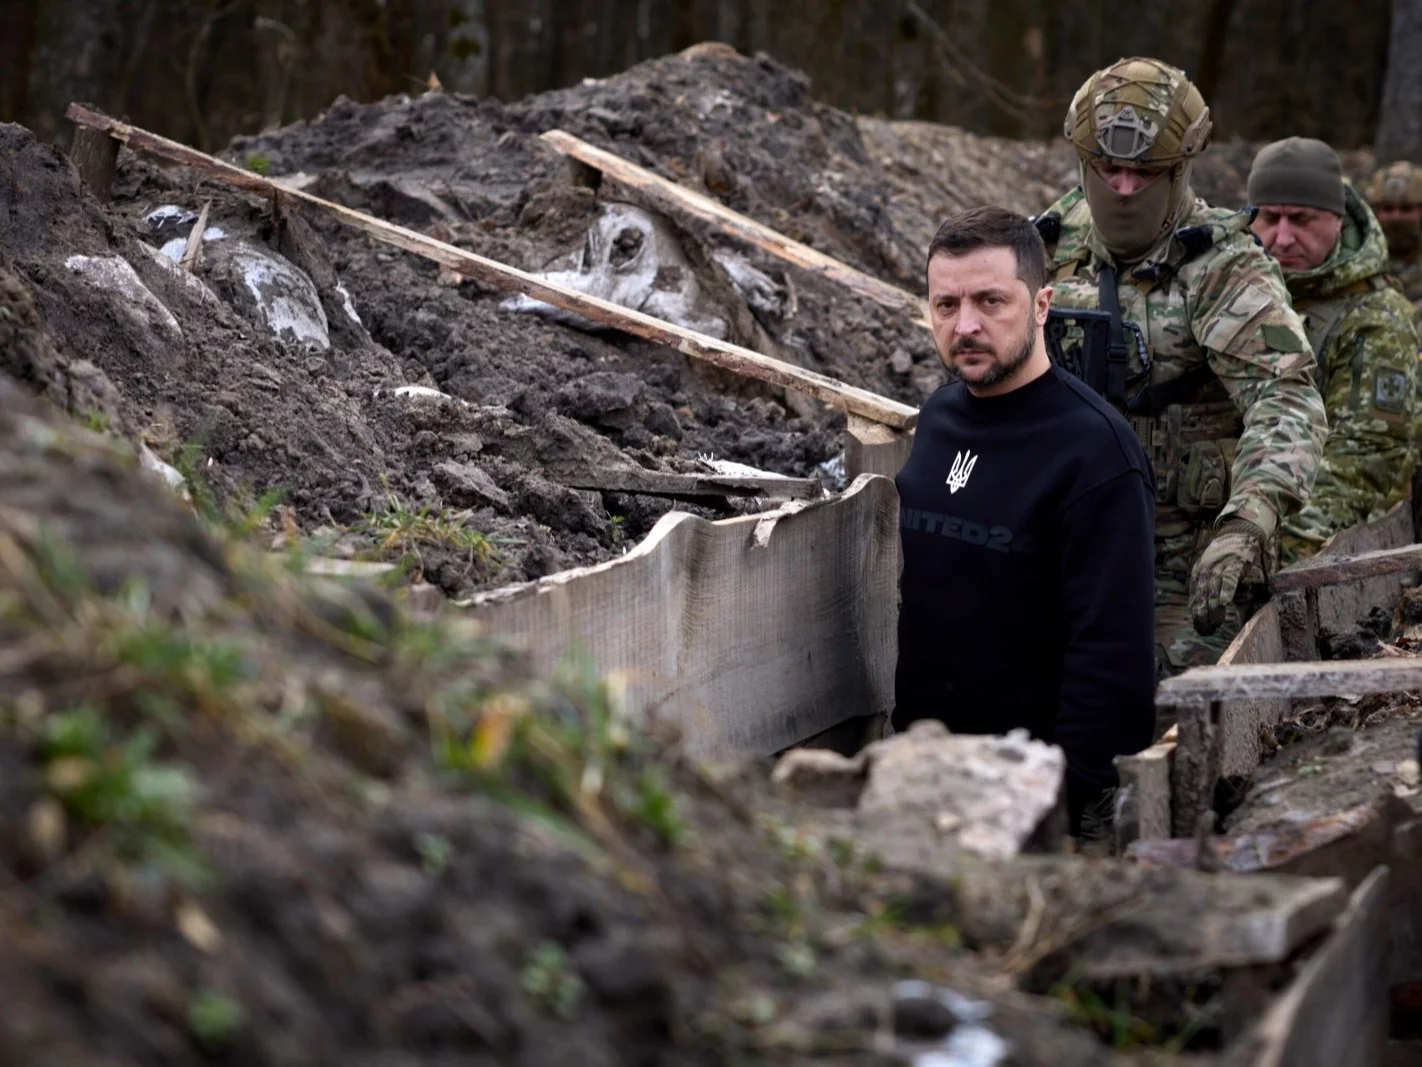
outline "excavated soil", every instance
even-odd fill
[[[88,197],[62,155],[16,126],[0,129],[0,257],[31,290],[61,362],[87,361],[113,384],[108,424],[141,435],[160,456],[198,474],[222,500],[240,503],[279,489],[284,501],[271,523],[331,554],[399,559],[452,595],[522,580],[620,554],[673,505],[713,517],[769,505],[708,498],[689,500],[568,488],[616,464],[688,472],[705,456],[838,485],[832,461],[842,449],[843,416],[801,396],[733,377],[616,331],[586,329],[506,306],[508,297],[315,215],[283,208],[123,151],[110,206]],[[921,256],[936,223],[948,211],[990,201],[1036,212],[1074,178],[1065,146],[998,142],[923,124],[857,120],[813,100],[806,78],[769,60],[710,45],[513,104],[435,92],[362,106],[340,99],[317,119],[232,144],[229,159],[525,270],[567,269],[604,210],[638,197],[565,159],[536,135],[560,127],[724,202],[795,238],[914,291],[921,287]],[[697,321],[718,321],[728,339],[909,403],[919,403],[946,379],[927,335],[891,312],[690,221],[650,213],[677,261],[657,264],[650,300],[694,278]],[[329,348],[298,324],[277,336],[267,322],[285,291],[304,290],[309,319],[324,319]],[[1200,165],[1201,183],[1217,193],[1239,186],[1244,146],[1221,146]],[[422,514],[444,520],[442,536],[392,543],[377,517]],[[94,267],[73,257],[122,258],[155,302],[126,285],[96,285]],[[204,204],[209,234],[193,273],[170,269]],[[254,251],[296,274],[258,295],[244,273]],[[608,257],[651,255],[624,229]],[[455,399],[395,395],[411,385]],[[85,416],[96,405],[80,396],[69,407]]]

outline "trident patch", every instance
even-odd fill
[[[965,452],[958,452],[950,470],[946,483],[953,494],[966,485],[978,458],[969,451]]]

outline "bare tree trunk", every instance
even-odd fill
[[[36,44],[36,33],[38,17],[38,0],[16,0],[6,17],[9,24],[6,32],[0,35],[0,122],[21,122],[25,119],[31,63]]]
[[[1381,109],[1376,138],[1376,151],[1379,164],[1403,158],[1422,162],[1422,64],[1417,57],[1422,56],[1422,0],[1393,0],[1387,64]]]
[[[1207,102],[1214,99],[1223,69],[1223,63],[1228,41],[1228,30],[1236,5],[1235,0],[1210,0],[1206,18],[1205,31],[1194,78],[1195,84]]]

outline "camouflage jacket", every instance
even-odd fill
[[[1331,533],[1378,516],[1407,495],[1417,458],[1416,445],[1418,336],[1413,324],[1414,309],[1406,297],[1387,280],[1388,266],[1386,241],[1373,213],[1349,184],[1343,228],[1330,256],[1317,268],[1284,274],[1296,310],[1301,314],[1317,360],[1316,377],[1326,405],[1330,429],[1312,496],[1300,513],[1285,522],[1282,545],[1285,561],[1315,550]]]
[[[1158,499],[1156,522],[1158,568],[1185,577],[1214,524],[1233,515],[1248,519],[1273,536],[1281,517],[1298,509],[1307,499],[1317,471],[1327,427],[1323,402],[1313,378],[1313,358],[1300,319],[1291,308],[1281,273],[1249,233],[1247,214],[1212,208],[1197,198],[1173,231],[1139,263],[1119,277],[1118,294],[1123,318],[1140,326],[1148,351],[1142,354],[1129,331],[1131,390],[1163,384],[1192,371],[1203,383],[1157,414],[1128,416],[1155,465]],[[1093,230],[1088,206],[1079,186],[1047,210],[1060,215],[1060,232],[1047,249],[1054,307],[1098,308],[1098,268],[1112,260]]]

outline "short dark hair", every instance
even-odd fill
[[[940,225],[929,246],[927,263],[937,254],[963,255],[981,248],[1008,247],[1014,252],[1017,264],[1017,277],[1025,283],[1031,295],[1035,295],[1047,282],[1045,245],[1038,230],[1028,217],[1002,208],[986,206],[974,208],[952,215]]]

